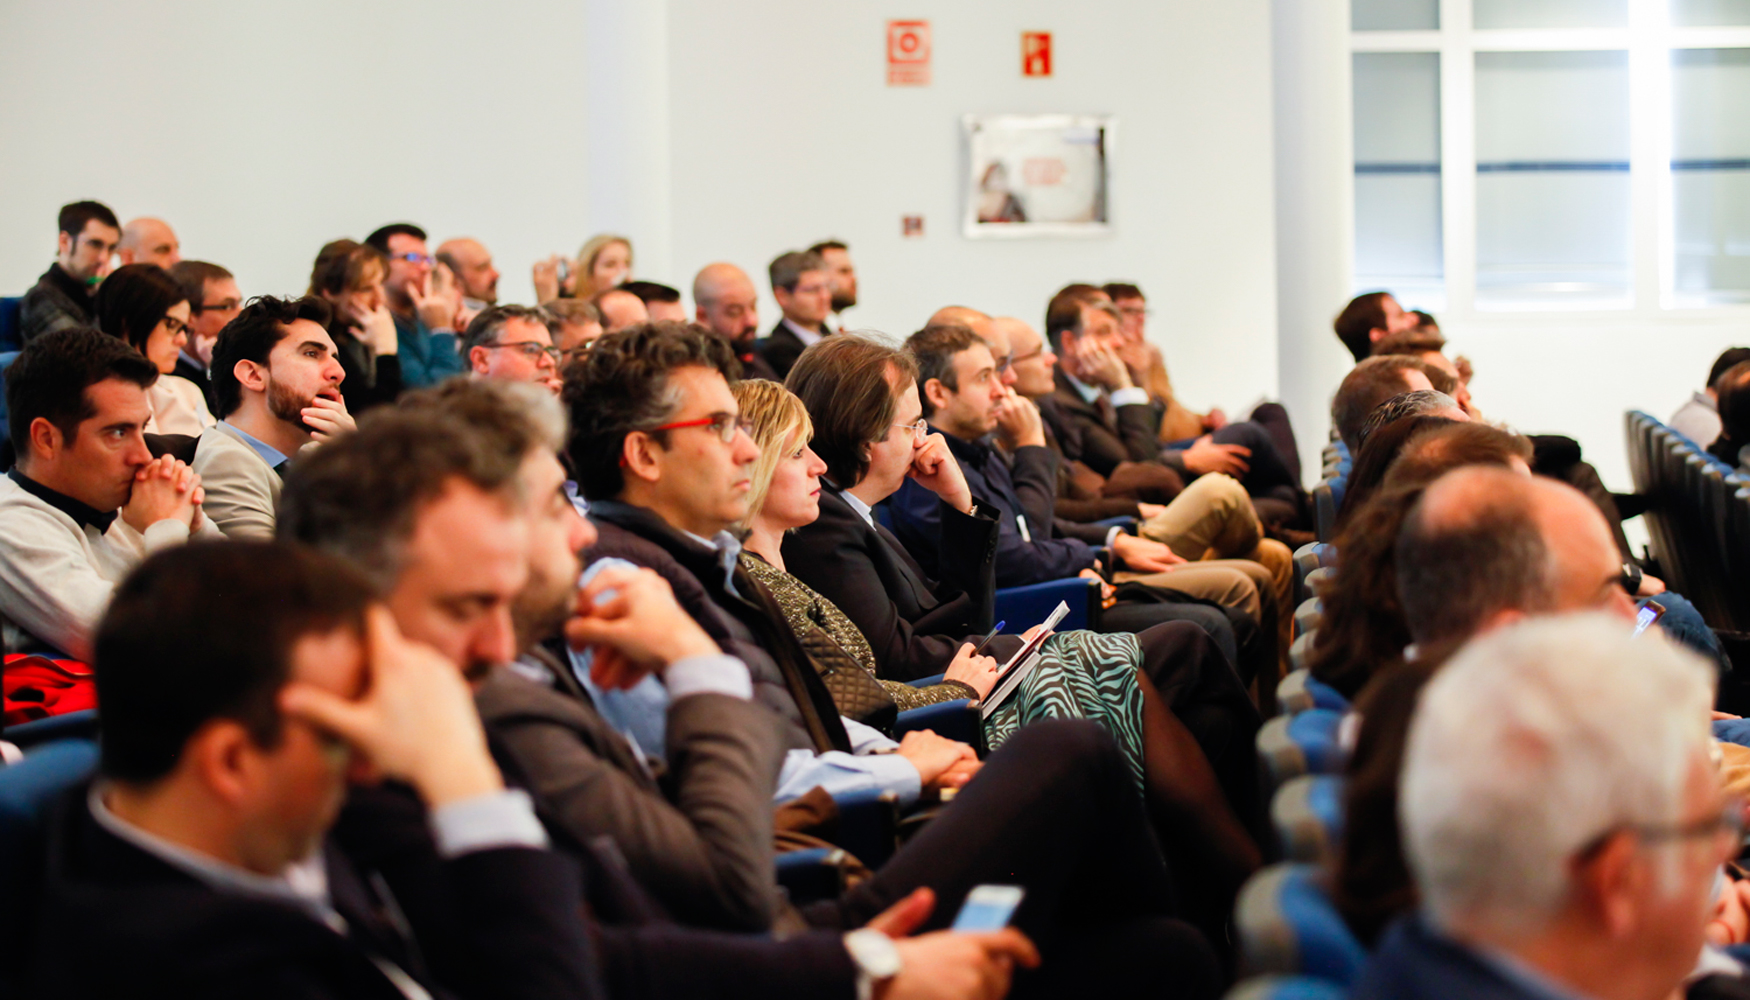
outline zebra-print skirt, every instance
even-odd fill
[[[1015,693],[983,722],[987,745],[993,751],[1022,725],[1045,719],[1084,718],[1104,724],[1121,749],[1140,791],[1143,787],[1142,695],[1136,677],[1143,656],[1134,634],[1103,634],[1079,630],[1053,634],[1041,647],[1041,660]]]

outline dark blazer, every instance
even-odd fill
[[[1085,400],[1060,368],[1056,375],[1057,389],[1040,401],[1041,414],[1051,428],[1066,459],[1080,461],[1102,476],[1110,477],[1122,461],[1162,461],[1161,451],[1156,439],[1156,414],[1148,404],[1133,404],[1105,410]]]
[[[95,326],[94,290],[71,276],[56,263],[52,265],[23,296],[20,304],[19,331],[22,343],[27,345],[39,336],[61,329],[78,326]]]
[[[783,378],[757,349],[760,342],[756,341],[743,350],[739,344],[732,343],[732,347],[736,349],[737,357],[741,365],[740,379],[762,379],[781,383]]]
[[[195,384],[201,391],[209,411],[217,418],[217,402],[207,368],[197,365],[179,354],[174,366],[172,374],[182,377]]]
[[[402,372],[399,355],[374,355],[355,334],[352,327],[343,320],[336,320],[328,330],[336,345],[336,355],[344,373],[340,389],[349,412],[356,416],[373,407],[395,402],[403,388]]]
[[[584,565],[604,557],[617,557],[655,570],[669,582],[678,601],[724,651],[746,662],[753,680],[756,699],[778,714],[783,723],[784,748],[850,751],[850,742],[824,682],[771,595],[738,564],[733,571],[734,591],[729,590],[717,553],[669,527],[657,515],[645,509],[613,501],[591,501],[589,515],[598,528],[598,541],[583,553]]]
[[[764,360],[780,381],[786,377],[805,347],[801,339],[780,319],[768,336],[755,342],[755,350]],[[823,335],[830,333],[823,325]]]
[[[542,651],[541,661],[554,673],[554,685],[541,684],[505,667],[495,668],[475,694],[476,704],[497,745],[514,757],[544,820],[580,842],[611,836],[637,880],[677,919],[688,925],[766,932],[778,909],[773,861],[773,796],[782,754],[775,717],[762,705],[719,694],[700,694],[671,702],[665,723],[666,761],[647,761],[601,717],[567,664]]]
[[[987,503],[997,516],[999,529],[995,557],[995,582],[997,587],[1014,587],[1077,575],[1082,570],[1095,566],[1098,557],[1092,546],[1078,539],[1058,537],[1052,519],[1039,523],[1027,518],[1027,535],[1023,535],[1019,519],[1028,512],[1016,488],[1013,473],[1004,457],[986,441],[969,441],[943,434],[973,493],[983,507]],[[935,495],[909,479],[890,501],[896,534],[927,572],[940,572],[943,563],[935,557],[949,534],[939,516],[940,503]],[[1046,448],[1019,448],[1017,464],[1036,463]]]
[[[389,959],[439,996],[605,997],[592,944],[578,915],[581,881],[574,863],[550,851],[521,848],[490,849],[444,861],[428,850],[425,870],[438,874],[445,913],[431,914],[415,899],[401,899],[330,840],[324,850],[332,906],[346,922],[346,934],[338,934],[302,906],[218,890],[113,835],[99,825],[86,807],[87,785],[81,785],[59,801],[50,821],[42,900],[25,995],[36,997],[108,997],[149,993],[185,997],[358,998],[406,999],[371,957]],[[431,928],[441,939],[425,940],[415,928]]]
[[[994,581],[993,574],[998,528],[995,515],[981,502],[979,512],[971,517],[942,503],[939,515],[944,525],[941,582],[931,579],[893,532],[864,522],[832,483],[822,480],[819,519],[785,536],[782,551],[787,570],[840,608],[871,643],[880,676],[894,680],[910,680],[943,672],[963,641],[979,639],[993,625]]]
[[[1480,959],[1473,951],[1431,929],[1420,916],[1407,917],[1391,927],[1362,973],[1352,995],[1355,1000],[1546,1000],[1547,996],[1503,975],[1497,967]]]

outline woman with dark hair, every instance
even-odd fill
[[[172,373],[187,338],[186,330],[192,309],[180,285],[163,269],[153,264],[136,264],[120,267],[100,284],[94,305],[98,328],[128,343],[154,364],[161,376],[148,392],[153,412],[145,430],[150,433],[198,436],[217,422],[208,408],[200,386]]]
[[[340,388],[349,412],[356,415],[369,408],[396,400],[402,388],[397,335],[392,316],[387,308],[383,285],[389,266],[383,254],[375,248],[346,238],[327,243],[318,254],[312,272],[308,294],[322,298],[331,305],[333,318],[328,328],[345,375]]]
[[[813,429],[812,448],[827,470],[819,485],[817,518],[782,537],[780,554],[787,572],[843,613],[867,641],[878,678],[904,681],[928,676],[953,663],[963,643],[989,628],[994,593],[995,520],[971,497],[958,465],[940,435],[924,435],[914,364],[907,354],[870,340],[849,335],[829,338],[805,351],[786,382],[807,410]],[[1200,627],[1171,621],[1137,633],[1099,637],[1125,642],[1141,675],[1133,682],[1141,693],[1144,785],[1175,875],[1182,877],[1193,919],[1207,929],[1220,930],[1240,883],[1260,862],[1253,835],[1263,824],[1253,743],[1260,719],[1231,665]],[[931,580],[892,534],[876,524],[870,511],[909,478],[942,496],[942,582]]]
[[[1398,420],[1383,425],[1368,436],[1355,457],[1354,464],[1345,484],[1343,501],[1335,524],[1339,532],[1346,524],[1348,519],[1377,491],[1391,465],[1409,438],[1420,431],[1435,427],[1457,424],[1455,420],[1433,415],[1421,415]]]

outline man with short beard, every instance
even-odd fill
[[[832,286],[831,310],[835,321],[832,325],[836,329],[843,329],[842,313],[858,304],[858,286],[856,273],[845,243],[835,239],[827,239],[808,248],[826,263]]]
[[[265,296],[254,300],[220,332],[214,347],[211,381],[221,421],[201,435],[192,464],[207,488],[207,514],[229,538],[272,538],[276,507],[287,463],[304,447],[355,428],[338,388],[345,377],[327,328],[329,307],[318,298],[285,299]]]

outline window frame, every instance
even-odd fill
[[[1750,48],[1750,26],[1680,27],[1670,25],[1668,0],[1628,0],[1628,26],[1621,28],[1474,29],[1472,0],[1439,0],[1438,30],[1352,30],[1349,34],[1350,66],[1358,53],[1435,53],[1439,56],[1442,250],[1445,294],[1443,318],[1496,320],[1553,312],[1582,313],[1607,323],[1638,323],[1653,319],[1736,319],[1750,318],[1750,302],[1706,304],[1679,300],[1675,292],[1675,219],[1671,161],[1673,123],[1671,50]],[[1628,305],[1583,300],[1478,308],[1476,297],[1477,225],[1475,127],[1475,55],[1480,52],[1542,52],[1547,51],[1626,51],[1629,70],[1631,293]],[[1354,183],[1354,146],[1348,145],[1350,183]]]

